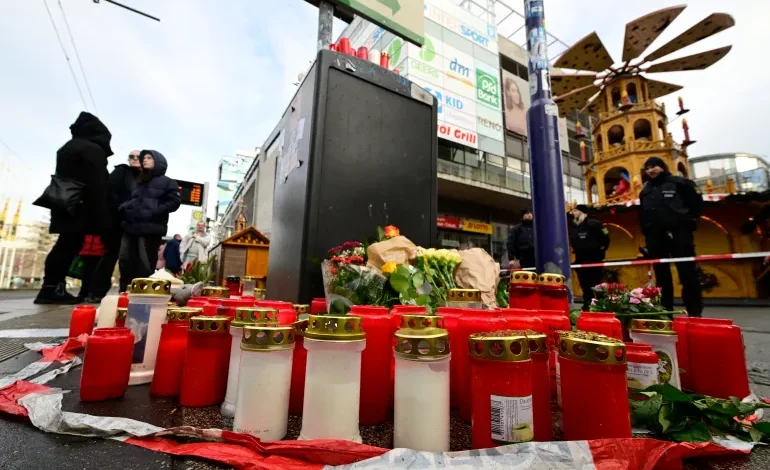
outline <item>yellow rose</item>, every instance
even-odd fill
[[[381,270],[385,273],[391,274],[395,272],[397,268],[397,263],[394,261],[389,261],[382,265]]]

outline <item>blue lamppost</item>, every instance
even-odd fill
[[[532,195],[536,244],[536,266],[538,271],[565,275],[571,293],[571,280],[570,257],[565,201],[563,190],[562,162],[558,131],[558,108],[552,99],[543,4],[543,0],[524,0],[528,51],[530,55],[529,60],[529,91],[531,98],[531,105],[527,113]]]

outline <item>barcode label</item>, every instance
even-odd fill
[[[533,412],[532,403],[532,396],[518,397],[511,397],[491,395],[491,406],[490,410],[491,430],[491,436],[493,440],[508,443],[528,442],[533,440],[534,436]]]

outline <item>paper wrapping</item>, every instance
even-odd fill
[[[398,236],[393,238],[372,244],[367,248],[368,266],[373,267],[379,270],[387,261],[394,261],[398,264],[402,264],[407,263],[414,254],[417,248],[416,245],[404,236]]]
[[[500,273],[500,265],[483,248],[470,248],[472,249],[462,250],[458,252],[462,258],[462,261],[455,270],[454,277],[455,282],[458,288],[469,289],[477,289],[481,291],[481,295],[482,301],[487,308],[493,308],[497,307],[496,300],[496,291]]]

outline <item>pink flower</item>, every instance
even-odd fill
[[[642,288],[635,288],[637,289],[633,289],[630,293],[631,296],[635,298],[642,298],[644,297],[643,290]]]
[[[641,302],[641,300],[639,298],[635,297],[630,297],[629,300],[630,303],[633,304],[640,304]]]

